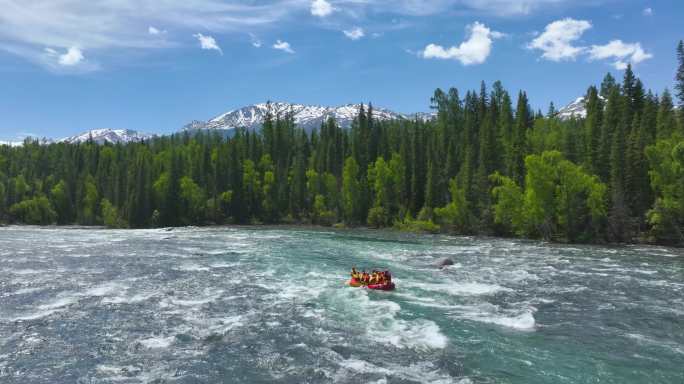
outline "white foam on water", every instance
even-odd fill
[[[33,287],[27,288],[22,288],[17,290],[10,294],[13,295],[22,295],[31,293],[39,291],[40,291],[44,288]]]
[[[649,275],[657,274],[659,272],[655,270],[637,269],[635,269],[632,271],[637,273]]]
[[[138,294],[130,296],[122,295],[111,297],[107,297],[102,299],[102,303],[109,304],[133,304],[142,302],[148,300],[157,295],[157,293],[151,293],[147,294]]]
[[[116,282],[111,282],[90,288],[84,292],[84,296],[102,297],[107,296],[112,293],[126,290],[128,287]]]
[[[191,334],[198,338],[203,338],[217,334],[224,335],[230,331],[244,326],[248,323],[247,319],[255,313],[249,313],[231,316],[215,317],[206,318],[203,314],[196,312],[191,312],[183,311],[178,313],[183,317],[184,323],[174,330],[178,333],[186,333]]]
[[[227,251],[223,249],[218,249],[216,250],[210,250],[204,251],[204,254],[211,255],[216,256],[214,255],[219,255],[227,253]]]
[[[238,315],[234,316],[230,316],[217,319],[213,319],[214,324],[209,327],[209,330],[212,332],[223,333],[245,325],[244,319],[244,315]]]
[[[135,377],[142,373],[142,368],[133,366],[132,365],[126,366],[120,366],[101,364],[96,367],[96,371],[98,375],[105,376],[108,381],[118,382],[121,381],[129,381]],[[141,380],[135,380],[139,382]]]
[[[185,263],[176,268],[177,269],[181,271],[193,272],[208,271],[211,269],[197,264],[189,263]]]
[[[197,294],[194,296],[200,296],[199,298],[193,299],[184,299],[173,297],[166,297],[159,303],[160,307],[165,308],[170,306],[193,307],[193,309],[198,309],[203,305],[217,300],[223,296],[224,290],[218,290],[214,289],[206,288],[203,294]]]
[[[402,282],[402,286],[410,288],[417,288],[425,291],[445,293],[454,296],[474,296],[491,295],[500,292],[509,292],[513,290],[496,284],[489,284],[474,282],[464,282],[442,283],[438,284],[434,283]]]
[[[390,375],[393,373],[391,371],[385,368],[379,367],[366,361],[351,358],[340,362],[340,366],[357,372],[364,373],[377,373],[386,375]]]
[[[39,274],[48,273],[48,271],[44,270],[25,269],[21,269],[19,270],[9,270],[11,274],[20,275],[22,276],[27,275]]]
[[[167,348],[173,344],[175,340],[175,337],[171,336],[169,337],[153,337],[140,340],[138,342],[146,348],[151,349],[160,349]]]
[[[363,374],[372,374],[383,375],[384,377],[373,382],[376,383],[388,383],[390,378],[398,378],[404,381],[435,384],[472,384],[469,378],[454,378],[447,374],[442,373],[429,362],[424,362],[405,365],[390,364],[385,367],[379,366],[364,360],[357,359],[352,357],[352,358],[340,360],[338,363],[342,371],[349,371],[349,370]],[[335,381],[344,381],[349,378],[345,373],[338,371],[335,375]]]
[[[527,311],[515,316],[494,315],[496,314],[473,316],[466,316],[466,318],[475,321],[494,324],[513,329],[523,331],[533,331],[536,327],[536,322],[532,311]]]
[[[61,297],[54,301],[50,303],[38,306],[41,309],[57,309],[65,307],[74,304],[78,301],[77,297],[74,295],[70,295]]]
[[[506,276],[511,280],[515,282],[519,282],[527,280],[532,280],[534,281],[539,280],[539,277],[535,274],[530,273],[524,270],[516,270],[506,273]]]
[[[668,349],[679,354],[684,355],[684,348],[674,342],[666,341],[660,341],[646,336],[641,334],[635,333],[628,333],[623,336],[635,340],[640,343],[659,347]]]
[[[65,308],[78,302],[78,295],[74,294],[67,294],[59,297],[55,300],[51,302],[37,306],[38,310],[22,316],[16,317],[11,321],[34,320],[46,317],[58,312],[65,310]]]
[[[363,312],[364,320],[368,336],[377,342],[391,344],[398,348],[429,349],[441,349],[446,347],[448,339],[441,331],[438,325],[433,321],[424,319],[406,320],[396,317],[402,308],[398,303],[388,300],[370,300],[367,294],[357,295],[358,304]]]
[[[237,262],[235,263],[217,262],[219,263],[214,263],[210,265],[210,268],[218,269],[229,268],[234,268],[240,266],[241,263]]]

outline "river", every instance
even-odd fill
[[[0,382],[5,383],[525,383],[684,383],[684,250],[642,246],[605,247],[560,245],[520,240],[419,235],[363,230],[327,230],[300,228],[190,228],[142,230],[113,230],[68,228],[0,227]],[[351,267],[391,269],[398,289],[393,292],[376,292],[344,285]],[[431,265],[438,257],[451,257],[455,264],[441,270]]]

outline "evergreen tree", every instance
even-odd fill
[[[526,138],[527,131],[530,126],[531,116],[527,96],[524,92],[520,92],[518,97],[512,141],[512,157],[509,164],[509,170],[508,174],[520,185],[524,184],[524,177],[525,173],[524,166],[524,161]]]
[[[600,95],[602,99],[607,100],[612,92],[617,86],[615,78],[609,73],[607,73],[602,81],[600,88]]]
[[[677,96],[679,100],[679,106],[680,110],[684,111],[684,41],[680,40],[677,48],[677,52],[678,66],[676,74],[676,82],[675,87]]]
[[[600,99],[597,88],[592,86],[588,90],[586,98],[586,107],[587,115],[584,122],[586,139],[586,163],[588,168],[594,173],[599,173],[601,157],[600,151],[602,118],[603,116],[603,104]]]

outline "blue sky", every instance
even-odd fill
[[[589,85],[599,83],[608,70],[621,79],[623,66],[631,62],[647,87],[659,92],[672,85],[676,63],[675,44],[684,37],[684,1],[548,0],[257,0],[0,0],[0,140],[18,140],[27,135],[58,138],[97,128],[131,129],[152,133],[172,133],[193,119],[205,120],[231,109],[267,100],[328,105],[365,102],[408,113],[428,110],[430,97],[435,88],[479,89],[479,82],[501,80],[511,93],[526,89],[534,107],[545,109],[550,101],[562,106],[583,94]]]

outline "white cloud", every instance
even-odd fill
[[[642,13],[643,13],[644,16],[652,16],[654,13],[653,9],[650,7],[648,7],[644,9]]]
[[[620,40],[614,40],[604,45],[593,45],[589,51],[589,60],[601,60],[610,59],[614,60],[613,64],[616,69],[621,70],[625,69],[628,63],[637,64],[653,57],[653,55],[644,51],[640,43],[625,43]]]
[[[356,27],[350,30],[343,30],[344,35],[350,39],[353,40],[358,40],[365,36],[365,33],[363,29],[359,27]]]
[[[539,35],[528,44],[528,48],[533,49],[538,49],[543,52],[542,57],[551,61],[574,60],[579,55],[585,51],[587,47],[578,46],[574,46],[573,43],[581,38],[584,32],[592,27],[591,22],[584,20],[577,20],[570,18],[554,21],[546,26],[544,32]]]
[[[79,64],[84,58],[82,51],[77,47],[70,47],[66,53],[59,56],[59,63],[64,66],[73,66]]]
[[[296,53],[295,52],[291,47],[289,43],[285,41],[277,40],[277,42],[272,46],[274,49],[281,50],[288,53],[292,54]]]
[[[262,47],[262,42],[255,34],[251,33],[250,32],[250,37],[252,46],[256,48],[258,48]]]
[[[320,17],[326,17],[330,15],[334,10],[332,6],[328,1],[324,0],[313,0],[311,4],[310,10],[312,15]]]
[[[166,33],[166,31],[159,30],[159,29],[153,26],[149,26],[148,29],[148,33],[151,35],[158,35]]]
[[[81,49],[75,46],[69,48],[65,53],[61,54],[56,50],[52,48],[45,48],[44,51],[47,56],[52,59],[53,63],[55,62],[61,66],[70,67],[75,66],[82,62],[85,58]]]
[[[434,44],[429,44],[421,53],[422,57],[428,59],[434,58],[437,59],[452,59],[460,61],[464,65],[480,64],[484,63],[490,54],[493,40],[505,36],[502,33],[493,31],[481,23],[476,22],[468,26],[468,38],[457,47],[455,46],[447,48]]]
[[[537,37],[528,44],[528,48],[533,49],[538,49],[543,52],[542,57],[551,61],[574,60],[579,55],[585,51],[586,47],[574,46],[573,43],[581,38],[584,32],[592,27],[591,22],[584,20],[577,20],[570,18],[555,21],[547,25],[543,33]]]
[[[218,45],[215,39],[211,36],[206,36],[201,33],[198,33],[193,35],[196,39],[197,38],[200,43],[201,48],[205,50],[215,50],[222,54],[223,54],[222,50]]]
[[[629,63],[637,64],[653,57],[650,53],[645,52],[640,43],[625,43],[620,40],[614,40],[604,45],[594,45],[587,47],[572,45],[582,37],[583,33],[592,27],[590,21],[567,18],[562,20],[555,21],[546,26],[545,31],[528,44],[528,48],[541,50],[543,58],[553,61],[574,60],[580,55],[587,54],[589,60],[613,60],[613,66],[619,70],[625,69]]]

